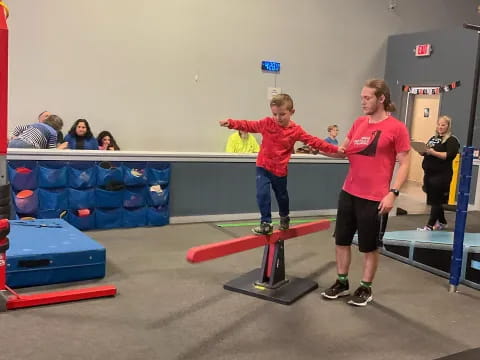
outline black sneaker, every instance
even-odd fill
[[[356,290],[353,295],[351,300],[348,301],[349,304],[356,306],[366,306],[369,302],[373,300],[372,291],[370,287],[363,286],[359,286]]]
[[[273,233],[273,227],[271,223],[263,222],[261,222],[260,225],[252,229],[252,231],[254,234],[261,235],[269,235]]]
[[[280,223],[279,230],[283,230],[282,231],[290,229],[289,228],[290,220],[289,216],[284,216],[286,217],[280,217]]]
[[[329,299],[337,299],[337,298],[350,295],[349,288],[349,284],[348,280],[344,283],[341,282],[337,279],[335,283],[332,286],[321,293],[322,296]]]

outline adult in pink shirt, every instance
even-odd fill
[[[366,82],[361,92],[361,105],[364,115],[355,120],[342,145],[349,160],[350,166],[339,197],[335,234],[337,271],[338,275],[336,282],[322,293],[325,298],[332,299],[350,295],[348,277],[351,260],[351,246],[355,233],[358,233],[359,249],[364,255],[362,282],[348,303],[353,305],[364,306],[373,299],[371,286],[378,266],[379,259],[378,246],[381,242],[386,225],[388,214],[392,208],[402,185],[408,177],[410,140],[408,131],[404,123],[390,115],[396,109],[391,100],[389,88],[383,80],[375,79]],[[394,166],[398,159],[399,165],[396,177],[391,187]]]

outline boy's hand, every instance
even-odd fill
[[[339,146],[338,149],[337,153],[338,152],[340,154],[345,154],[345,148],[341,146]]]
[[[220,126],[224,127],[228,127],[229,125],[229,121],[227,120],[220,120],[219,122]]]

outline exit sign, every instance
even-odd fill
[[[432,48],[431,49],[431,44],[419,44],[421,45],[417,45],[415,49],[415,56],[419,57],[426,56],[430,56]]]

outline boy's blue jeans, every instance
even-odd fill
[[[279,216],[284,217],[289,215],[289,198],[287,188],[287,176],[281,177],[276,176],[263,168],[257,166],[256,171],[256,180],[257,202],[261,215],[261,222],[265,222],[272,223],[271,208],[271,188],[273,189],[279,208]]]

